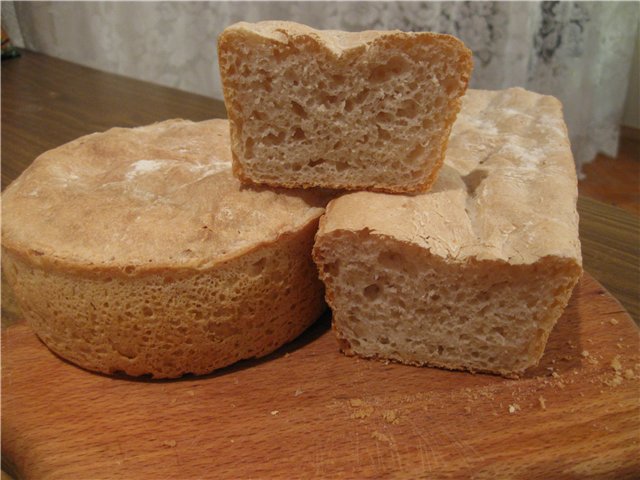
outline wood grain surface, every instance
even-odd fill
[[[553,331],[541,364],[519,381],[492,376],[413,367],[345,357],[339,353],[326,317],[293,343],[260,361],[246,361],[209,376],[170,381],[147,381],[103,376],[84,371],[54,356],[23,323],[12,326],[3,333],[2,464],[25,479],[178,478],[522,478],[530,479],[637,478],[640,474],[639,330],[619,304],[586,273],[575,291],[569,306]]]

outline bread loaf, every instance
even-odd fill
[[[539,362],[549,334],[566,305],[582,270],[578,230],[576,174],[560,103],[555,98],[517,89],[498,91],[468,91],[452,134],[443,170],[430,193],[411,196],[358,192],[331,201],[321,222],[314,249],[314,257],[326,287],[326,297],[332,309],[334,329],[344,353],[408,363],[495,373],[513,377]]]
[[[218,45],[220,69],[226,105],[230,121],[234,172],[242,181],[284,187],[319,187],[397,192],[425,191],[432,184],[442,163],[451,127],[460,108],[460,98],[465,92],[472,67],[471,52],[453,36],[430,33],[408,33],[397,31],[370,31],[355,33],[316,30],[295,23],[270,21],[253,24],[242,22],[229,27],[220,36]]]
[[[175,120],[133,129],[118,128],[81,138],[41,155],[2,195],[3,229],[2,233],[3,267],[26,318],[43,342],[54,352],[84,368],[106,373],[148,374],[156,378],[177,377],[187,373],[203,374],[246,358],[264,356],[297,336],[324,311],[323,289],[311,258],[312,241],[326,200],[320,193],[269,190],[243,187],[231,174],[227,120],[215,120],[198,123]]]

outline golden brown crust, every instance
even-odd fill
[[[294,191],[272,191],[242,186],[230,173],[227,121],[219,120],[197,123],[175,120],[135,129],[116,129],[84,137],[42,155],[3,193],[3,269],[29,324],[53,351],[84,368],[109,374],[119,371],[132,375],[148,374],[157,378],[172,378],[188,373],[203,374],[242,359],[264,356],[300,333],[324,311],[323,288],[309,253],[328,192]]]

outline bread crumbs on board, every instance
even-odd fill
[[[613,377],[605,379],[603,383],[610,387],[615,387],[619,386],[622,382],[623,381],[623,377],[617,373],[613,376]]]
[[[371,433],[371,437],[375,439],[375,440],[382,441],[388,443],[392,443],[391,439],[386,435],[377,431],[375,431]]]
[[[539,396],[538,400],[541,408],[542,410],[546,410],[546,400],[543,396]]]
[[[608,321],[613,325],[617,325],[618,324],[618,320],[614,318],[612,318]]]
[[[387,410],[383,411],[382,416],[385,421],[386,422],[390,424],[397,424],[400,422],[399,417],[396,410]]]
[[[355,419],[364,419],[370,416],[374,412],[374,407],[365,403],[362,399],[354,398],[348,400],[349,406],[355,410],[351,413],[350,418]]]
[[[174,447],[178,444],[177,443],[175,440],[166,440],[162,442],[162,446],[173,448]]]
[[[521,410],[520,406],[517,404],[510,404],[508,408],[509,413],[512,414],[516,413],[516,412]]]
[[[620,361],[620,355],[616,355],[611,362],[611,369],[612,367],[614,371],[619,372],[623,369],[622,368]]]
[[[616,387],[620,385],[626,377],[626,372],[624,372],[625,375],[623,379],[623,371],[622,366],[620,362],[620,355],[616,355],[611,361],[610,365],[614,372],[613,376],[604,378],[603,383],[610,387]],[[632,375],[634,373],[631,371]]]
[[[368,405],[357,409],[351,414],[351,418],[354,419],[364,419],[368,417],[372,414],[374,410],[373,406]]]

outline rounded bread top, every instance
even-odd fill
[[[262,188],[245,186],[232,176],[228,121],[216,119],[197,123],[184,120],[172,120],[136,128],[114,128],[102,133],[88,135],[44,153],[2,194],[3,247],[37,262],[84,269],[118,268],[138,271],[175,267],[203,269],[251,250],[261,244],[275,241],[279,236],[298,230],[321,215],[327,199],[321,192]]]
[[[382,39],[389,40],[408,40],[412,42],[420,41],[437,42],[463,52],[467,62],[471,62],[472,53],[461,40],[451,35],[431,32],[406,32],[398,30],[370,30],[354,32],[335,30],[318,30],[303,24],[287,21],[263,21],[252,23],[241,21],[226,28],[220,35],[219,42],[225,43],[228,35],[240,33],[251,36],[257,36],[284,44],[296,39],[313,39],[326,48],[336,56],[355,50],[364,49],[371,44]]]
[[[443,168],[429,192],[412,196],[357,192],[340,197],[330,202],[318,235],[342,230],[355,231],[366,230],[401,241],[414,244],[451,261],[464,262],[474,259],[506,262],[512,264],[531,264],[550,256],[572,259],[578,264],[582,263],[578,230],[576,173],[561,105],[558,99],[517,88],[495,91],[467,90],[460,113],[452,130]]]

